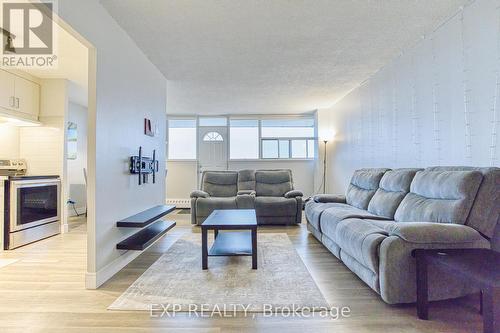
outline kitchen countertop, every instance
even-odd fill
[[[56,175],[43,175],[41,176],[10,176],[5,178],[5,179],[12,180],[28,180],[45,179],[49,179],[60,178],[60,176]]]

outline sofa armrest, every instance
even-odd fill
[[[194,190],[196,191],[192,191],[190,195],[191,198],[206,198],[210,197],[210,196],[207,192],[199,190]]]
[[[346,199],[345,195],[325,194],[318,194],[313,197],[313,201],[315,202],[322,203],[346,203]]]
[[[256,195],[256,191],[252,190],[239,190],[237,193],[238,197],[240,195],[250,195],[254,196]]]
[[[303,197],[303,193],[301,191],[297,190],[293,190],[286,192],[284,195],[285,198],[290,198]]]
[[[389,236],[396,236],[408,242],[413,243],[430,244],[437,243],[441,244],[446,243],[471,243],[482,240],[483,238],[479,232],[472,228],[464,225],[445,223],[421,222],[400,222],[398,223],[394,223],[388,228]]]

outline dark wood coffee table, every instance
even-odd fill
[[[208,256],[252,256],[252,269],[257,269],[257,223],[255,210],[216,210],[201,224],[202,234],[202,270],[208,269]],[[207,238],[208,230],[214,230],[214,242],[210,250],[208,250]],[[220,230],[232,230],[232,231],[219,233]],[[248,230],[235,232],[234,230]]]
[[[500,332],[500,253],[487,249],[419,249],[415,250],[413,254],[416,258],[417,304],[417,312],[418,318],[428,320],[428,283],[427,276],[428,266],[432,265],[432,269],[437,269],[446,276],[453,276],[453,278],[464,282],[481,290],[481,310],[483,317],[483,333],[496,333]]]

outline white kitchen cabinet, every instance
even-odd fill
[[[15,110],[15,76],[12,74],[2,70],[0,70],[0,107],[11,110]]]
[[[16,116],[23,118],[28,118],[32,120],[38,120],[40,105],[40,85],[24,77],[2,70],[0,70],[0,111],[6,111],[9,115]]]
[[[20,77],[16,76],[15,81],[15,106],[18,111],[31,116],[38,118],[39,113],[39,109],[40,89],[39,85],[33,82]]]

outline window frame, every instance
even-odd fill
[[[199,157],[199,146],[198,144],[199,138],[200,118],[212,118],[225,117],[227,120],[226,126],[227,128],[228,162],[241,162],[264,161],[313,161],[317,159],[319,151],[318,134],[318,125],[317,112],[305,115],[281,115],[277,114],[273,115],[218,115],[208,116],[186,115],[167,115],[167,161],[197,161]],[[168,120],[195,120],[196,124],[196,157],[191,159],[172,159],[168,158],[168,141],[169,129]],[[233,159],[230,154],[231,148],[231,137],[230,133],[231,129],[231,120],[250,120],[257,121],[258,133],[258,158],[239,158]],[[314,126],[314,136],[308,137],[262,137],[262,120],[281,119],[285,120],[290,119],[312,119]],[[278,158],[264,158],[263,153],[262,144],[263,140],[278,140]],[[306,140],[306,158],[292,158],[292,140]],[[289,158],[279,158],[279,140],[289,140]],[[313,157],[309,157],[309,140],[312,140],[314,149],[313,153]]]
[[[230,162],[234,162],[257,161],[261,160],[260,155],[261,157],[261,150],[260,141],[261,133],[260,120],[259,118],[248,116],[250,117],[242,117],[228,116],[228,131],[227,129],[228,137],[228,161]],[[257,131],[258,129],[257,136],[257,141],[258,157],[256,158],[234,158],[236,159],[231,158],[231,121],[233,120],[241,120],[256,121],[257,123]]]
[[[202,139],[202,141],[207,142],[215,142],[222,143],[225,141],[223,137],[220,133],[216,131],[214,131],[206,133]],[[211,134],[216,136],[212,138],[207,137]]]
[[[181,162],[192,162],[198,160],[198,148],[199,150],[198,139],[199,134],[198,127],[199,129],[198,117],[192,116],[167,116],[166,137],[166,159],[168,163],[168,161]],[[191,120],[195,122],[195,158],[169,158],[170,145],[169,139],[170,131],[169,120]]]
[[[317,149],[315,144],[314,151],[314,157],[309,157],[309,147],[308,142],[312,141],[316,142],[317,140],[312,137],[267,137],[263,138],[260,138],[260,159],[268,161],[269,160],[281,160],[279,161],[288,160],[314,160],[316,157],[316,153]],[[264,157],[262,153],[263,151],[262,146],[264,141],[277,141],[278,145],[278,157]],[[293,157],[293,153],[292,142],[295,141],[305,141],[305,149],[306,147],[305,156],[307,157]],[[288,141],[288,157],[284,158],[279,157],[280,155],[280,141]]]

